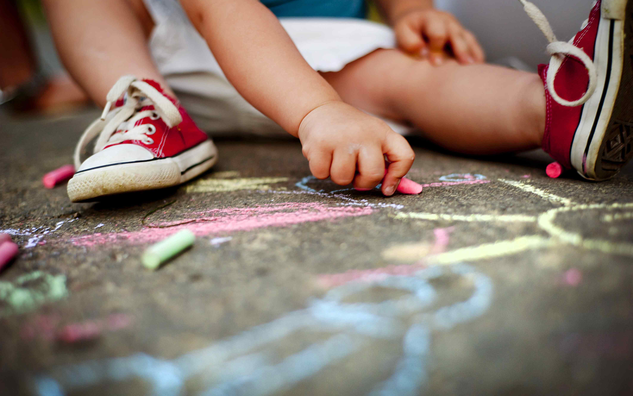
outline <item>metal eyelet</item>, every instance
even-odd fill
[[[150,124],[150,125],[147,126],[148,130],[146,133],[147,135],[151,135],[155,133],[156,132],[156,128],[155,126]]]
[[[148,137],[145,138],[140,141],[146,145],[150,145],[154,143],[154,140]]]
[[[151,120],[158,120],[160,117],[158,113],[154,112],[152,112],[152,115],[150,117]]]

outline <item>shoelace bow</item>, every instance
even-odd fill
[[[581,105],[588,101],[596,89],[597,83],[597,73],[595,65],[587,54],[581,49],[573,45],[573,39],[569,42],[558,41],[548,21],[542,12],[532,3],[526,0],[518,0],[523,4],[525,11],[543,33],[549,42],[547,50],[552,57],[547,75],[546,82],[547,87],[550,94],[555,101],[564,106],[573,107]],[[589,85],[587,90],[581,98],[575,101],[568,101],[560,97],[555,90],[554,84],[555,78],[566,56],[571,56],[581,61],[587,70],[589,77]],[[588,20],[583,23],[582,30],[586,27]]]
[[[155,120],[161,117],[168,127],[176,126],[182,122],[182,118],[178,109],[174,104],[153,86],[132,76],[125,76],[120,78],[107,95],[107,102],[101,117],[90,125],[82,135],[75,149],[74,157],[75,169],[79,168],[81,164],[81,154],[89,143],[98,136],[93,153],[100,151],[108,145],[131,140],[139,140],[146,144],[152,144],[153,140],[147,136],[156,133],[155,126],[148,124],[133,126],[137,121],[147,117]],[[127,98],[123,106],[110,111],[111,105],[127,92]],[[139,111],[139,108],[154,104],[154,110]],[[114,133],[119,129],[124,129],[130,127],[125,133]]]

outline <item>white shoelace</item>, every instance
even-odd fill
[[[154,142],[149,136],[156,132],[156,128],[151,123],[133,127],[138,120],[148,117],[155,120],[161,117],[168,127],[176,126],[182,122],[182,118],[178,109],[174,104],[153,86],[132,76],[124,76],[117,81],[107,95],[107,103],[102,114],[101,118],[92,123],[84,132],[75,148],[74,159],[75,169],[79,168],[81,164],[81,154],[89,143],[98,136],[93,153],[100,151],[108,145],[133,140],[139,140],[148,145]],[[121,107],[110,112],[111,105],[127,92],[126,103]],[[154,105],[155,110],[137,111],[141,108],[150,104]],[[126,133],[115,133],[119,130],[128,129]]]
[[[526,12],[544,34],[549,42],[547,50],[552,57],[546,80],[548,91],[555,101],[564,106],[573,107],[581,105],[588,101],[596,89],[597,83],[597,73],[595,65],[586,53],[581,49],[573,45],[573,39],[569,42],[558,41],[549,23],[543,13],[532,3],[526,0],[519,0],[524,6]],[[556,93],[554,85],[555,78],[566,56],[571,56],[581,61],[587,70],[589,77],[589,85],[584,95],[579,99],[575,101],[568,101],[562,98]],[[588,20],[583,23],[582,30],[586,27]]]

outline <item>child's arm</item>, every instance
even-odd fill
[[[337,184],[348,184],[353,181],[356,188],[374,188],[383,178],[385,165],[383,155],[387,156],[390,163],[387,174],[384,178],[382,190],[386,195],[392,195],[399,181],[408,171],[413,163],[414,153],[404,138],[394,132],[384,123],[342,102],[335,90],[316,72],[305,61],[274,15],[257,0],[180,0],[196,28],[203,35],[226,76],[242,96],[263,113],[279,124],[292,135],[300,138],[304,154],[310,163],[310,168],[314,176],[322,179],[330,176]]]
[[[376,0],[387,21],[393,26],[399,46],[406,52],[420,54],[425,58],[428,54],[431,62],[438,66],[442,61],[442,55],[445,47],[449,42],[457,60],[462,64],[479,63],[484,62],[484,54],[482,49],[474,35],[463,27],[453,15],[433,9],[433,0]]]

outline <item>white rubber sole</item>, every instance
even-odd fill
[[[80,202],[117,194],[157,189],[179,185],[197,176],[211,168],[217,162],[218,156],[217,149],[210,139],[176,156],[148,161],[126,163],[88,170],[76,174],[68,183],[67,189],[69,197],[72,202]]]
[[[631,71],[625,69],[629,50],[625,45],[632,42],[631,37],[627,37],[626,29],[630,27],[631,15],[627,16],[627,10],[631,8],[628,2],[633,0],[602,0],[602,16],[599,24],[594,57],[594,62],[598,71],[598,83],[596,91],[583,107],[581,119],[573,139],[570,155],[572,165],[582,177],[591,180],[606,180],[616,175],[620,167],[626,164],[626,159],[619,165],[603,166],[603,159],[605,155],[605,148],[612,136],[614,125],[619,122],[623,112],[627,113],[622,87],[630,84]],[[624,151],[622,155],[624,159],[627,155]],[[623,118],[630,118],[625,114]]]

